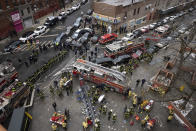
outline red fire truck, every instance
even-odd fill
[[[120,93],[123,93],[126,89],[127,85],[126,83],[126,79],[124,74],[115,70],[108,68],[102,66],[85,60],[79,59],[73,64],[73,73],[74,75],[78,74],[80,75],[86,80],[93,82],[97,84],[103,84],[111,88],[111,90],[114,90]]]
[[[143,43],[139,44],[134,44],[133,42],[127,41],[129,42],[118,41],[111,44],[107,45],[106,46],[106,47],[104,51],[105,56],[114,58],[115,57],[120,55],[129,54],[139,49],[143,49],[144,48],[144,44]]]

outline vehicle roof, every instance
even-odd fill
[[[20,108],[14,109],[11,120],[9,124],[8,131],[21,131],[22,129],[22,125],[25,113],[25,108],[24,107]]]
[[[96,61],[97,64],[100,64],[104,62],[109,62],[113,60],[109,57],[104,57],[102,58],[97,58]]]
[[[47,17],[48,20],[52,20],[56,17],[52,16]]]
[[[133,45],[133,42],[129,42],[117,41],[119,42],[115,42],[111,44],[107,45],[106,44],[106,48],[107,48],[113,52],[125,47],[130,46],[128,45]]]

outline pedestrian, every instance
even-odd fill
[[[127,105],[125,105],[124,110],[124,114],[127,110]]]
[[[54,103],[52,105],[56,113],[56,105],[57,107],[56,102],[52,102]]]
[[[112,117],[113,125],[116,121],[117,117],[115,113],[112,115]]]
[[[67,86],[66,88],[67,96],[69,96],[69,90]]]
[[[145,79],[142,79],[141,87],[143,87],[143,86],[146,81]]]
[[[139,84],[140,82],[140,79],[137,79],[136,84],[136,88]]]
[[[26,67],[28,67],[28,62],[26,61],[24,62]]]
[[[109,122],[112,115],[112,111],[113,113],[112,108],[108,113],[108,121],[109,119]]]
[[[64,115],[67,116],[67,109],[65,107]]]

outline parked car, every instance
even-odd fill
[[[124,63],[127,63],[131,57],[130,55],[122,55],[120,56],[119,56],[113,60],[113,64],[116,65]]]
[[[66,11],[67,14],[69,15],[73,13],[73,9],[72,8],[68,8]]]
[[[73,40],[70,42],[70,46],[79,47],[83,46],[82,45],[81,43],[75,40]]]
[[[159,51],[159,48],[153,45],[152,45],[149,47],[148,48],[146,51],[147,53],[152,54],[153,54]]]
[[[62,32],[61,34],[56,37],[56,39],[55,39],[53,44],[57,44],[58,41],[58,45],[59,45],[65,42],[66,41],[66,37],[65,32]]]
[[[149,25],[149,29],[152,30],[156,27],[157,23],[153,23]]]
[[[114,40],[117,39],[118,35],[114,33],[109,33],[111,34],[106,34],[100,37],[102,38],[99,39],[99,43],[101,44],[105,44]]]
[[[73,4],[72,8],[74,11],[78,10],[80,8],[80,4],[79,3],[74,5]]]
[[[72,35],[72,39],[76,40],[77,39],[81,36],[87,32],[89,32],[91,36],[93,34],[93,30],[89,28],[83,28],[85,29],[80,29],[76,30],[74,34]]]
[[[72,32],[73,34],[74,28],[73,26],[69,26],[66,28],[65,35],[67,36],[71,36]]]
[[[160,49],[165,47],[168,46],[168,42],[166,42],[162,41],[162,42],[157,43],[154,45]]]
[[[34,31],[34,35],[37,36],[45,32],[47,28],[46,26],[41,26],[37,27]]]
[[[58,19],[59,20],[64,20],[66,17],[66,12],[63,11],[59,14]]]
[[[83,44],[88,41],[91,35],[89,32],[86,32],[79,40],[80,43]]]
[[[134,34],[132,33],[127,33],[125,37],[122,38],[122,41],[129,41],[135,38]]]
[[[142,31],[140,30],[135,30],[134,32],[133,30],[134,38],[138,37],[142,35]]]
[[[50,27],[56,25],[56,24],[58,21],[58,17],[51,16],[47,18],[45,23],[44,24],[45,26]]]
[[[79,28],[80,26],[82,21],[82,17],[78,17],[75,22],[74,25],[74,27]]]
[[[32,31],[27,31],[29,32],[25,32],[19,39],[21,41],[25,43],[28,41],[26,40],[32,39],[34,36],[34,32]]]
[[[186,32],[185,31],[187,30],[187,27],[183,26],[177,31],[182,34]]]
[[[82,0],[81,3],[82,4],[84,4],[89,1],[87,0]]]
[[[97,43],[99,39],[99,37],[95,35],[92,37],[91,38],[91,42],[93,43]]]
[[[93,14],[93,10],[91,9],[90,8],[87,12],[87,15],[92,15]]]
[[[8,44],[4,49],[5,52],[8,52],[12,51],[21,45],[24,44],[22,41],[18,40],[17,41],[13,41]]]
[[[140,28],[140,31],[143,33],[145,33],[149,31],[148,27],[144,26]]]

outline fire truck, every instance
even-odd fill
[[[19,106],[20,106],[20,104],[24,102],[24,101],[29,95],[31,91],[31,88],[27,86],[21,85],[22,86],[17,85],[18,81],[14,81],[13,83],[3,90],[0,94],[0,122],[2,122],[12,113],[13,109]]]
[[[108,68],[102,66],[85,60],[79,59],[73,64],[73,75],[77,75],[78,74],[84,78],[85,80],[90,81],[97,84],[104,84],[106,86],[112,88],[110,89],[120,93],[124,93],[127,87],[126,79],[124,74],[118,71]]]
[[[13,63],[8,62],[4,62],[0,64],[0,92],[2,92],[6,86],[13,82],[18,76],[18,74],[15,69],[15,67],[11,64]]]
[[[144,43],[138,44],[133,44],[135,43],[128,41],[129,42],[117,41],[111,44],[107,45],[106,46],[106,47],[104,51],[105,56],[115,58],[117,56],[128,54],[133,52],[139,49],[145,48],[144,47]]]

